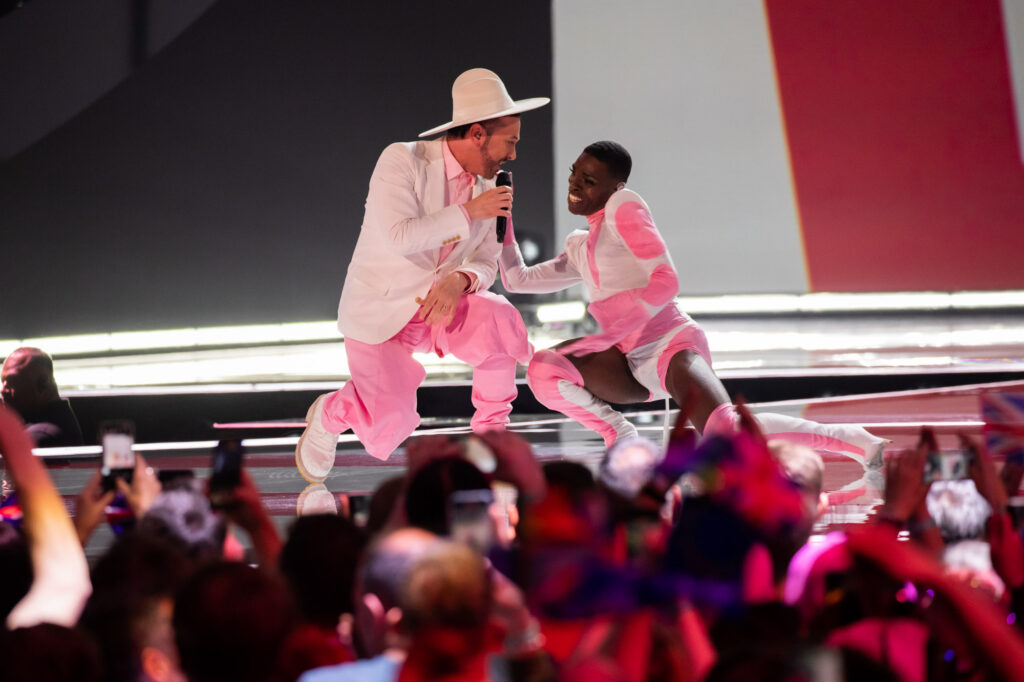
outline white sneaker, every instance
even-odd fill
[[[322,426],[323,403],[328,393],[318,397],[308,410],[305,420],[307,425],[297,444],[295,456],[297,469],[302,476],[311,483],[319,483],[325,480],[335,463],[335,452],[339,434],[332,433]]]

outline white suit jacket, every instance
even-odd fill
[[[424,297],[436,281],[456,270],[471,272],[476,276],[475,290],[488,289],[494,282],[501,245],[497,243],[494,218],[468,223],[459,205],[444,206],[447,182],[441,146],[443,139],[395,143],[383,150],[371,177],[362,227],[345,279],[338,310],[338,328],[345,336],[366,343],[380,343],[393,336],[409,322],[420,308],[414,299]],[[495,182],[476,177],[473,197],[493,187]],[[443,263],[438,263],[441,247],[454,243],[453,249]]]

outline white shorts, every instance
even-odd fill
[[[711,355],[706,336],[700,326],[691,319],[648,342],[644,343],[625,353],[631,372],[638,382],[650,391],[649,401],[670,397],[665,387],[665,379],[671,358],[680,351],[693,350],[711,366]]]

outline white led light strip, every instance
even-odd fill
[[[1024,308],[1024,291],[1004,291],[982,292],[961,291],[955,292],[836,293],[735,295],[702,297],[678,297],[677,302],[685,312],[707,314],[839,312],[912,311],[941,311],[1013,308]]]
[[[333,320],[310,322],[122,332],[0,340],[0,358],[21,346],[41,347],[53,356],[101,354],[177,349],[215,348],[219,347],[336,341],[342,338]],[[931,292],[852,294],[769,294],[687,297],[676,298],[682,311],[695,314],[736,314],[910,311],[943,311],[1024,308],[1024,291],[966,292]],[[579,321],[585,316],[585,306],[580,300],[537,305],[536,316],[542,323]]]
[[[311,322],[200,328],[192,328],[30,338],[21,340],[0,340],[0,355],[4,355],[21,346],[41,347],[53,356],[131,351],[145,351],[176,348],[189,348],[338,340],[341,336],[334,321]]]

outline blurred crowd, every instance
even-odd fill
[[[40,458],[34,456],[37,411],[21,411],[6,391],[0,415],[0,452],[19,512],[0,523],[0,603],[5,623],[0,640],[0,680],[326,682],[334,680],[982,680],[1024,678],[1024,645],[1016,618],[1024,591],[1024,547],[1012,506],[1024,469],[1014,458],[996,462],[980,443],[961,437],[966,479],[933,481],[928,464],[936,438],[923,430],[917,448],[886,452],[884,502],[867,523],[824,535],[811,534],[826,505],[821,454],[797,443],[766,439],[743,406],[739,433],[699,438],[682,415],[666,447],[636,436],[617,440],[595,469],[567,458],[539,463],[524,438],[497,430],[462,440],[432,435],[406,442],[407,468],[362,500],[314,484],[299,499],[303,511],[281,537],[244,465],[232,484],[215,486],[189,472],[157,472],[138,454],[129,477],[106,477],[97,470],[68,511]],[[118,526],[113,544],[90,566],[82,547],[104,522]],[[31,376],[34,355],[11,364]]]

